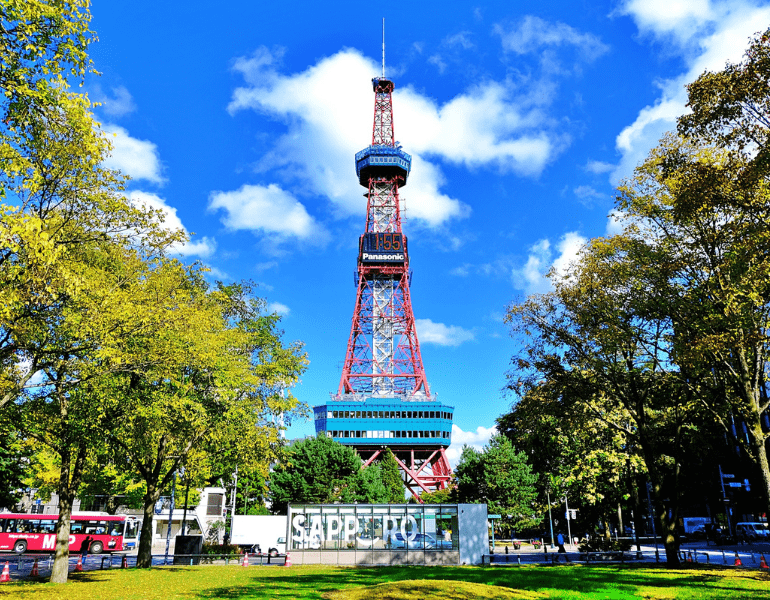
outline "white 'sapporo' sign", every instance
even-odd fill
[[[374,544],[379,541],[379,537],[356,537],[359,532],[365,531],[367,522],[373,518],[369,516],[343,515],[326,515],[314,514],[310,515],[309,522],[305,514],[295,514],[292,519],[292,539],[301,546],[315,549],[320,548],[323,543],[329,541],[338,541],[344,543],[351,543],[355,537],[358,544],[365,547]],[[382,519],[382,540],[390,540],[391,544],[397,543],[412,542],[416,539],[418,532],[417,520],[411,515],[382,515],[375,518]],[[396,537],[400,532],[400,539]]]

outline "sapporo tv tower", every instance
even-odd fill
[[[367,466],[377,459],[386,448],[390,448],[400,466],[405,487],[418,499],[422,493],[446,488],[452,472],[444,450],[450,445],[453,408],[439,403],[429,390],[422,361],[410,296],[410,276],[407,237],[402,233],[399,188],[406,185],[411,166],[411,158],[395,140],[392,104],[393,81],[385,77],[384,28],[383,23],[383,76],[372,80],[375,97],[372,144],[355,155],[356,170],[360,184],[367,189],[367,212],[365,232],[360,236],[356,276],[357,295],[349,340],[339,388],[329,404],[314,408],[316,430],[356,449]]]

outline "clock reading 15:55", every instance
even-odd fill
[[[404,248],[404,236],[400,233],[394,233],[378,232],[376,233],[368,233],[364,234],[363,246],[363,250],[369,252],[403,252]]]

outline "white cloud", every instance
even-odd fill
[[[110,88],[111,94],[103,91],[100,85],[94,85],[89,94],[92,100],[101,104],[101,111],[112,117],[119,117],[130,113],[136,110],[136,106],[128,89],[123,86],[119,86]]]
[[[419,340],[424,344],[434,344],[442,346],[449,346],[456,347],[467,341],[472,341],[475,337],[474,332],[464,329],[459,326],[450,326],[440,323],[435,323],[428,319],[415,319],[415,325]]]
[[[267,262],[262,262],[255,264],[253,268],[257,273],[261,273],[267,270],[278,267],[278,261],[265,261]]]
[[[641,31],[667,42],[673,42],[674,47],[668,49],[678,52],[685,61],[686,70],[678,76],[659,83],[661,93],[656,102],[641,109],[636,119],[617,136],[616,146],[623,157],[610,178],[613,183],[631,175],[635,167],[645,159],[649,150],[654,147],[665,132],[675,128],[677,117],[685,113],[687,98],[685,85],[694,80],[705,71],[717,71],[723,69],[726,62],[740,62],[750,37],[770,21],[770,6],[762,6],[750,1],[711,2],[707,0],[627,0],[620,11],[632,17]]]
[[[462,277],[466,277],[470,275],[470,273],[472,266],[470,263],[465,263],[451,270],[450,269],[450,274],[456,276]]]
[[[552,23],[535,16],[529,15],[524,17],[518,25],[507,31],[501,25],[496,25],[494,30],[501,38],[504,49],[519,54],[524,54],[536,52],[547,46],[572,46],[576,48],[583,59],[587,61],[592,61],[608,51],[609,47],[597,37],[589,33],[583,33],[566,24],[558,22]]]
[[[281,237],[294,237],[302,239],[318,239],[319,235],[323,235],[323,230],[308,213],[304,206],[293,195],[273,183],[267,186],[255,185],[244,185],[240,189],[228,192],[216,191],[211,193],[209,199],[209,210],[223,209],[225,213],[221,221],[229,228],[235,230],[251,230],[269,234],[276,234]]]
[[[143,179],[158,184],[164,182],[161,173],[161,164],[156,144],[146,140],[141,140],[131,137],[125,128],[112,124],[106,124],[102,127],[113,147],[111,155],[104,163],[107,168],[119,170],[133,179],[138,180]]]
[[[474,47],[474,43],[471,41],[470,37],[472,34],[468,31],[461,31],[456,34],[449,36],[445,38],[443,43],[447,46],[451,47],[460,45],[464,49],[470,49]]]
[[[447,448],[446,453],[452,468],[456,467],[462,452],[463,446],[467,445],[481,451],[488,444],[491,437],[497,433],[496,427],[488,428],[480,426],[474,431],[466,432],[453,423],[451,438],[451,445]]]
[[[290,314],[290,308],[284,304],[277,302],[270,302],[267,307],[267,313],[276,313],[280,315],[287,316]]]
[[[606,194],[600,192],[591,186],[582,185],[573,189],[573,193],[579,198],[582,204],[589,206],[596,200],[604,199],[607,197]]]
[[[429,57],[428,60],[429,63],[435,65],[438,69],[439,73],[442,74],[446,71],[447,65],[443,59],[440,54],[434,54]]]
[[[234,90],[228,109],[232,114],[248,108],[283,120],[288,130],[259,162],[258,169],[280,175],[287,190],[296,185],[320,191],[328,197],[341,215],[362,214],[366,211],[361,189],[352,173],[352,156],[364,147],[371,138],[373,95],[368,82],[379,66],[355,50],[347,49],[324,59],[302,72],[284,75],[276,71],[277,58],[263,47],[251,57],[235,60],[234,69],[242,74],[248,85]],[[410,87],[398,88],[394,94],[394,124],[396,137],[413,156],[413,170],[403,194],[408,201],[409,216],[435,228],[447,221],[466,217],[471,210],[464,203],[440,192],[445,179],[435,158],[472,168],[491,167],[528,176],[538,176],[550,160],[565,147],[566,139],[549,117],[532,103],[540,96],[506,81],[485,83],[468,90],[442,105]]]
[[[142,206],[154,210],[161,211],[163,215],[163,226],[169,230],[183,230],[189,239],[190,235],[177,214],[177,209],[167,204],[165,200],[154,194],[140,191],[131,191],[126,195],[133,206]],[[199,256],[204,258],[212,255],[216,248],[216,241],[207,237],[203,237],[195,241],[191,239],[183,244],[174,244],[170,249],[171,253],[183,256]]]
[[[632,16],[642,32],[651,33],[657,36],[671,36],[683,43],[687,43],[690,39],[718,16],[710,0],[626,0],[618,12],[624,14]]]
[[[512,172],[527,176],[538,176],[547,164],[564,146],[564,139],[548,130],[549,119],[539,108],[517,103],[513,87],[507,83],[487,82],[457,96],[442,106],[408,87],[398,93],[397,135],[408,151],[438,156],[453,163],[472,168],[492,166],[503,172]],[[415,165],[415,174],[420,172]]]
[[[601,174],[610,172],[615,169],[615,165],[605,162],[594,160],[589,160],[586,164],[584,168],[588,172],[596,174]]]
[[[610,236],[621,234],[629,223],[628,217],[618,210],[614,209],[608,214],[605,235]]]
[[[527,294],[546,293],[552,289],[552,283],[546,276],[552,268],[557,276],[562,276],[566,274],[571,264],[577,259],[580,249],[587,243],[587,239],[575,232],[567,232],[561,239],[556,248],[557,255],[554,259],[554,253],[551,243],[548,239],[541,239],[531,247],[527,261],[523,267],[513,269],[511,273],[512,284],[515,288],[524,290]]]
[[[214,279],[219,281],[223,281],[232,280],[232,277],[227,273],[217,268],[210,265],[206,265],[210,276]]]

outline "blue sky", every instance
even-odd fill
[[[96,2],[92,25],[100,38],[90,53],[101,75],[84,83],[104,129],[114,134],[111,165],[134,177],[127,192],[133,200],[167,210],[167,224],[195,234],[177,253],[210,266],[212,279],[256,281],[271,309],[282,314],[286,340],[303,340],[311,363],[294,394],[311,406],[326,402],[337,389],[355,300],[354,273],[358,238],[364,227],[365,200],[356,180],[353,155],[370,143],[373,108],[371,78],[381,71],[381,18],[386,18],[386,75],[395,81],[394,118],[396,138],[414,158],[409,183],[402,191],[413,273],[412,299],[428,382],[439,400],[456,408],[450,460],[455,461],[463,442],[481,447],[513,399],[502,392],[514,347],[502,319],[510,302],[547,289],[546,271],[565,268],[585,239],[612,232],[613,190],[686,109],[685,84],[703,72],[740,59],[751,35],[770,26],[770,3],[757,1],[651,0],[576,2],[263,2]],[[312,421],[291,424],[289,438],[313,433]]]

